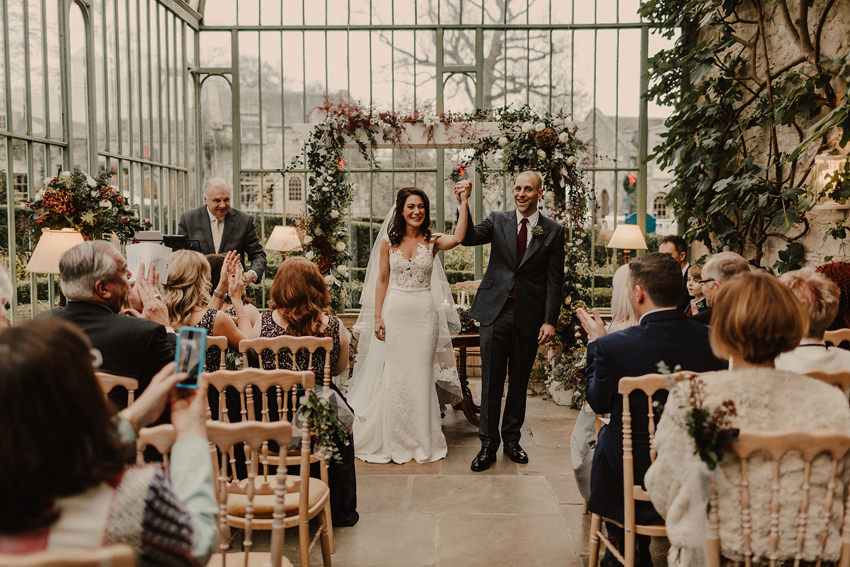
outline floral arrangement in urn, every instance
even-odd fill
[[[45,186],[35,195],[35,200],[26,202],[30,212],[29,216],[33,227],[53,229],[72,228],[79,231],[85,238],[91,240],[109,238],[114,232],[123,244],[133,237],[136,231],[151,227],[151,223],[146,220],[140,220],[137,208],[130,206],[118,188],[109,185],[109,175],[106,171],[93,178],[83,171],[76,168],[73,172],[63,171],[52,178],[44,179]]]

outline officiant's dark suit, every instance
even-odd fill
[[[591,471],[591,489],[589,508],[592,512],[623,522],[622,415],[622,399],[618,392],[618,383],[621,377],[635,377],[658,372],[658,363],[663,361],[671,370],[680,365],[683,370],[700,372],[724,369],[726,364],[714,356],[709,345],[708,326],[686,318],[676,304],[679,288],[678,280],[671,290],[671,304],[666,309],[645,313],[638,325],[599,338],[588,345],[586,374],[587,382],[587,401],[597,414],[611,413],[610,422],[600,430]],[[650,464],[648,432],[645,395],[640,392],[631,395],[635,482],[642,485],[644,475]],[[639,502],[636,509],[637,523],[647,523],[659,518],[651,504]],[[666,392],[660,392],[653,398],[663,404],[666,399]],[[672,274],[677,275],[678,267],[674,265]]]
[[[509,383],[501,429],[501,438],[508,453],[510,444],[519,442],[526,406],[526,393],[529,376],[538,347],[538,337],[544,322],[556,327],[561,304],[564,273],[564,226],[538,213],[532,215],[537,225],[527,226],[522,234],[521,215],[515,210],[501,212],[493,212],[479,224],[473,226],[470,214],[469,225],[463,244],[469,246],[491,243],[489,265],[475,295],[470,316],[479,322],[482,363],[482,394],[479,431],[482,447],[491,449],[493,459],[500,442],[499,426],[501,403],[507,368]],[[521,255],[520,234],[526,236],[526,250]],[[472,470],[483,470],[474,464]]]
[[[200,243],[200,252],[206,255],[227,252],[234,250],[238,252],[246,274],[253,271],[254,281],[262,278],[266,265],[266,255],[260,242],[252,216],[230,207],[230,191],[219,178],[207,182],[204,195],[205,204],[182,214],[179,221],[178,232]],[[214,239],[212,223],[216,222],[217,218],[223,219],[223,227],[216,227],[217,233]],[[246,255],[250,265],[246,267],[245,262]],[[216,247],[216,239],[220,241]]]

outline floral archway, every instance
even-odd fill
[[[572,363],[583,354],[584,343],[574,311],[589,299],[591,278],[588,204],[591,192],[584,182],[580,156],[587,148],[576,136],[576,126],[562,114],[539,113],[530,107],[493,109],[469,114],[433,113],[416,110],[408,113],[383,112],[353,104],[328,102],[317,109],[323,118],[314,124],[306,140],[304,153],[293,161],[289,169],[303,168],[308,171],[307,217],[305,221],[304,255],[318,265],[331,292],[333,310],[340,311],[357,301],[348,294],[350,249],[344,214],[353,199],[353,188],[346,171],[345,149],[354,145],[370,167],[379,168],[371,151],[382,145],[409,147],[413,136],[423,137],[436,148],[449,130],[467,139],[468,158],[456,166],[461,172],[472,162],[482,179],[495,173],[513,175],[525,170],[539,171],[543,175],[548,214],[566,227],[564,297],[553,347],[548,358],[547,379],[581,391],[582,379]]]

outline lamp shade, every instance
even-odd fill
[[[625,224],[619,224],[614,231],[607,245],[608,248],[615,248],[632,250],[643,249],[647,249],[646,242],[640,229],[637,225]]]
[[[295,226],[276,226],[265,245],[265,249],[283,252],[288,252],[302,249],[302,246]]]
[[[81,232],[67,228],[62,230],[43,229],[41,237],[27,265],[26,270],[32,273],[38,273],[59,274],[59,261],[64,252],[84,242]]]

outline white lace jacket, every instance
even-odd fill
[[[770,369],[748,369],[709,373],[702,376],[705,383],[705,407],[712,408],[729,399],[735,401],[738,417],[733,419],[737,428],[773,431],[788,429],[816,430],[829,429],[850,432],[850,408],[843,392],[820,381],[789,372]],[[695,497],[693,476],[699,474],[699,457],[695,454],[693,441],[682,426],[687,408],[688,386],[681,384],[672,389],[659,424],[654,443],[658,453],[657,458],[646,474],[645,483],[655,507],[665,519],[670,542],[669,565],[694,565],[700,563],[699,551],[705,546],[704,510],[694,509],[707,500]],[[718,468],[726,480],[718,489],[721,554],[729,559],[743,559],[743,544],[740,515],[739,462],[727,453]],[[803,473],[803,460],[791,453],[781,462],[779,557],[793,557],[796,547],[797,522]],[[756,556],[767,555],[770,523],[770,488],[773,476],[772,466],[764,454],[750,458],[750,488],[752,519],[752,548]],[[814,461],[812,469],[808,528],[803,560],[814,560],[820,536],[823,532],[822,511],[829,472],[827,458],[823,455]],[[843,513],[842,495],[850,477],[850,466],[843,466],[839,473],[829,527],[829,538],[825,558],[836,561],[840,554],[840,531]]]

